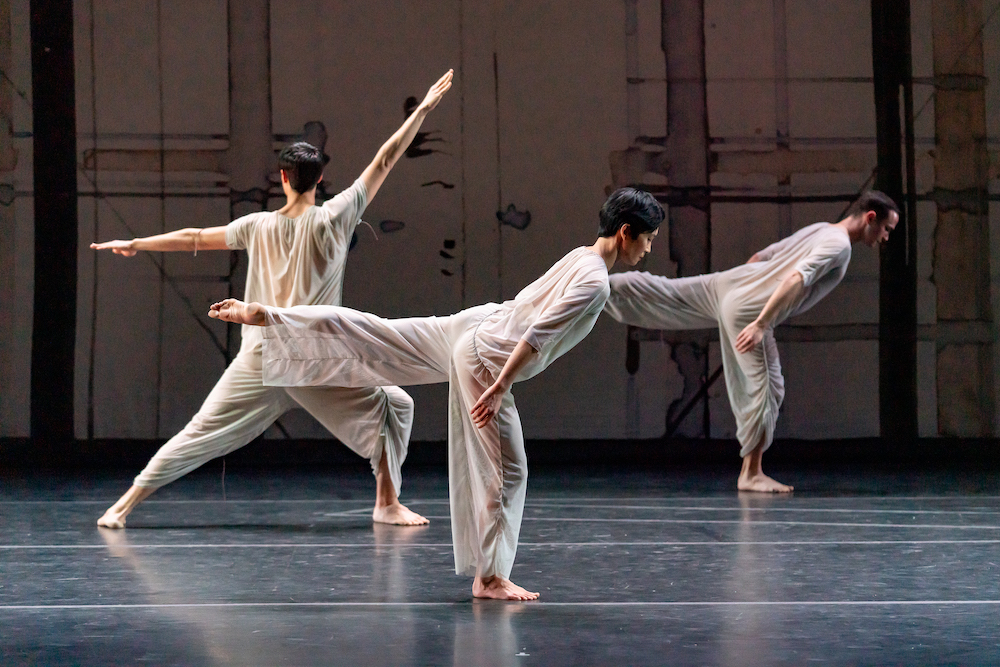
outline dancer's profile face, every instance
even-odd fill
[[[871,216],[870,220],[866,219],[867,225],[866,224],[864,235],[864,242],[870,247],[874,247],[885,244],[888,241],[889,235],[895,228],[899,220],[898,214],[894,211],[890,211],[888,217],[880,221],[875,220],[875,215],[873,211],[870,211],[864,215]]]
[[[621,231],[621,245],[619,253],[619,259],[625,264],[629,266],[634,266],[651,250],[652,242],[658,233],[658,229],[651,232],[641,233],[633,240],[626,224]]]

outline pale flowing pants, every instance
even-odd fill
[[[268,308],[264,344],[264,383],[285,386],[370,386],[378,384],[414,385],[449,382],[449,489],[456,574],[509,577],[514,562],[525,498],[527,467],[522,430],[513,397],[508,391],[496,416],[481,429],[471,420],[470,409],[496,380],[476,351],[476,333],[479,323],[498,306],[487,304],[449,316],[389,320],[347,308],[328,306],[295,307],[287,309]]]
[[[401,482],[401,466],[406,456],[413,419],[413,401],[402,389],[393,386],[362,388],[325,387],[311,388],[280,388],[263,386],[260,347],[255,350],[243,351],[232,361],[197,413],[182,430],[161,447],[133,482],[137,487],[158,488],[177,479],[207,462],[244,446],[262,433],[285,412],[296,406],[304,408],[338,439],[361,456],[368,458],[375,473],[384,455],[394,490],[399,494]]]
[[[737,438],[741,446],[740,456],[745,456],[761,444],[765,451],[772,443],[779,409],[784,397],[784,387],[777,347],[771,330],[767,331],[761,344],[748,353],[740,354],[734,348],[738,333],[760,313],[762,294],[749,299],[738,287],[732,287],[725,272],[682,278],[672,279],[641,272],[627,272],[610,275],[611,295],[604,310],[623,323],[650,329],[679,330],[718,328],[721,352],[728,395],[737,424]]]

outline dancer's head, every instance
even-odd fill
[[[634,265],[651,249],[651,245],[665,216],[663,209],[653,196],[646,192],[627,187],[615,190],[605,202],[600,212],[599,237],[614,237],[618,246],[618,259],[629,265]]]
[[[870,190],[863,193],[859,198],[848,210],[848,217],[857,216],[863,224],[858,240],[863,241],[866,245],[873,247],[886,242],[891,231],[895,228],[899,221],[900,209],[891,197],[878,190]]]
[[[301,194],[315,188],[322,177],[323,168],[325,164],[324,156],[321,150],[305,142],[296,142],[285,147],[279,154],[278,158],[283,182],[287,182],[292,190]]]

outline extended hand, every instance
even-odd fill
[[[764,335],[765,327],[755,321],[745,327],[738,336],[736,340],[735,348],[737,352],[742,354],[752,351],[762,340]]]
[[[453,77],[453,70],[449,69],[429,90],[422,103],[421,106],[428,111],[433,110],[437,105],[446,92],[450,89]]]
[[[492,418],[497,414],[507,389],[502,388],[498,383],[495,383],[485,391],[470,411],[473,420],[477,427],[482,428],[487,425]]]
[[[122,255],[127,257],[131,257],[137,254],[137,251],[133,249],[131,240],[116,240],[102,243],[91,243],[90,246],[91,249],[99,250],[110,249],[116,254]]]

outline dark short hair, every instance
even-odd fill
[[[322,151],[314,146],[306,142],[297,142],[287,146],[280,152],[278,157],[280,169],[286,173],[291,188],[298,193],[303,193],[307,192],[316,186],[322,175],[325,162]]]
[[[629,187],[616,190],[610,195],[600,210],[599,237],[613,237],[623,225],[628,224],[630,237],[634,239],[641,234],[657,230],[665,216],[664,210],[653,196],[647,192]]]
[[[894,200],[883,192],[876,190],[868,190],[863,193],[849,208],[847,212],[848,217],[859,214],[863,214],[873,210],[876,214],[876,222],[881,222],[889,217],[890,212],[894,212],[899,216],[901,211]]]

